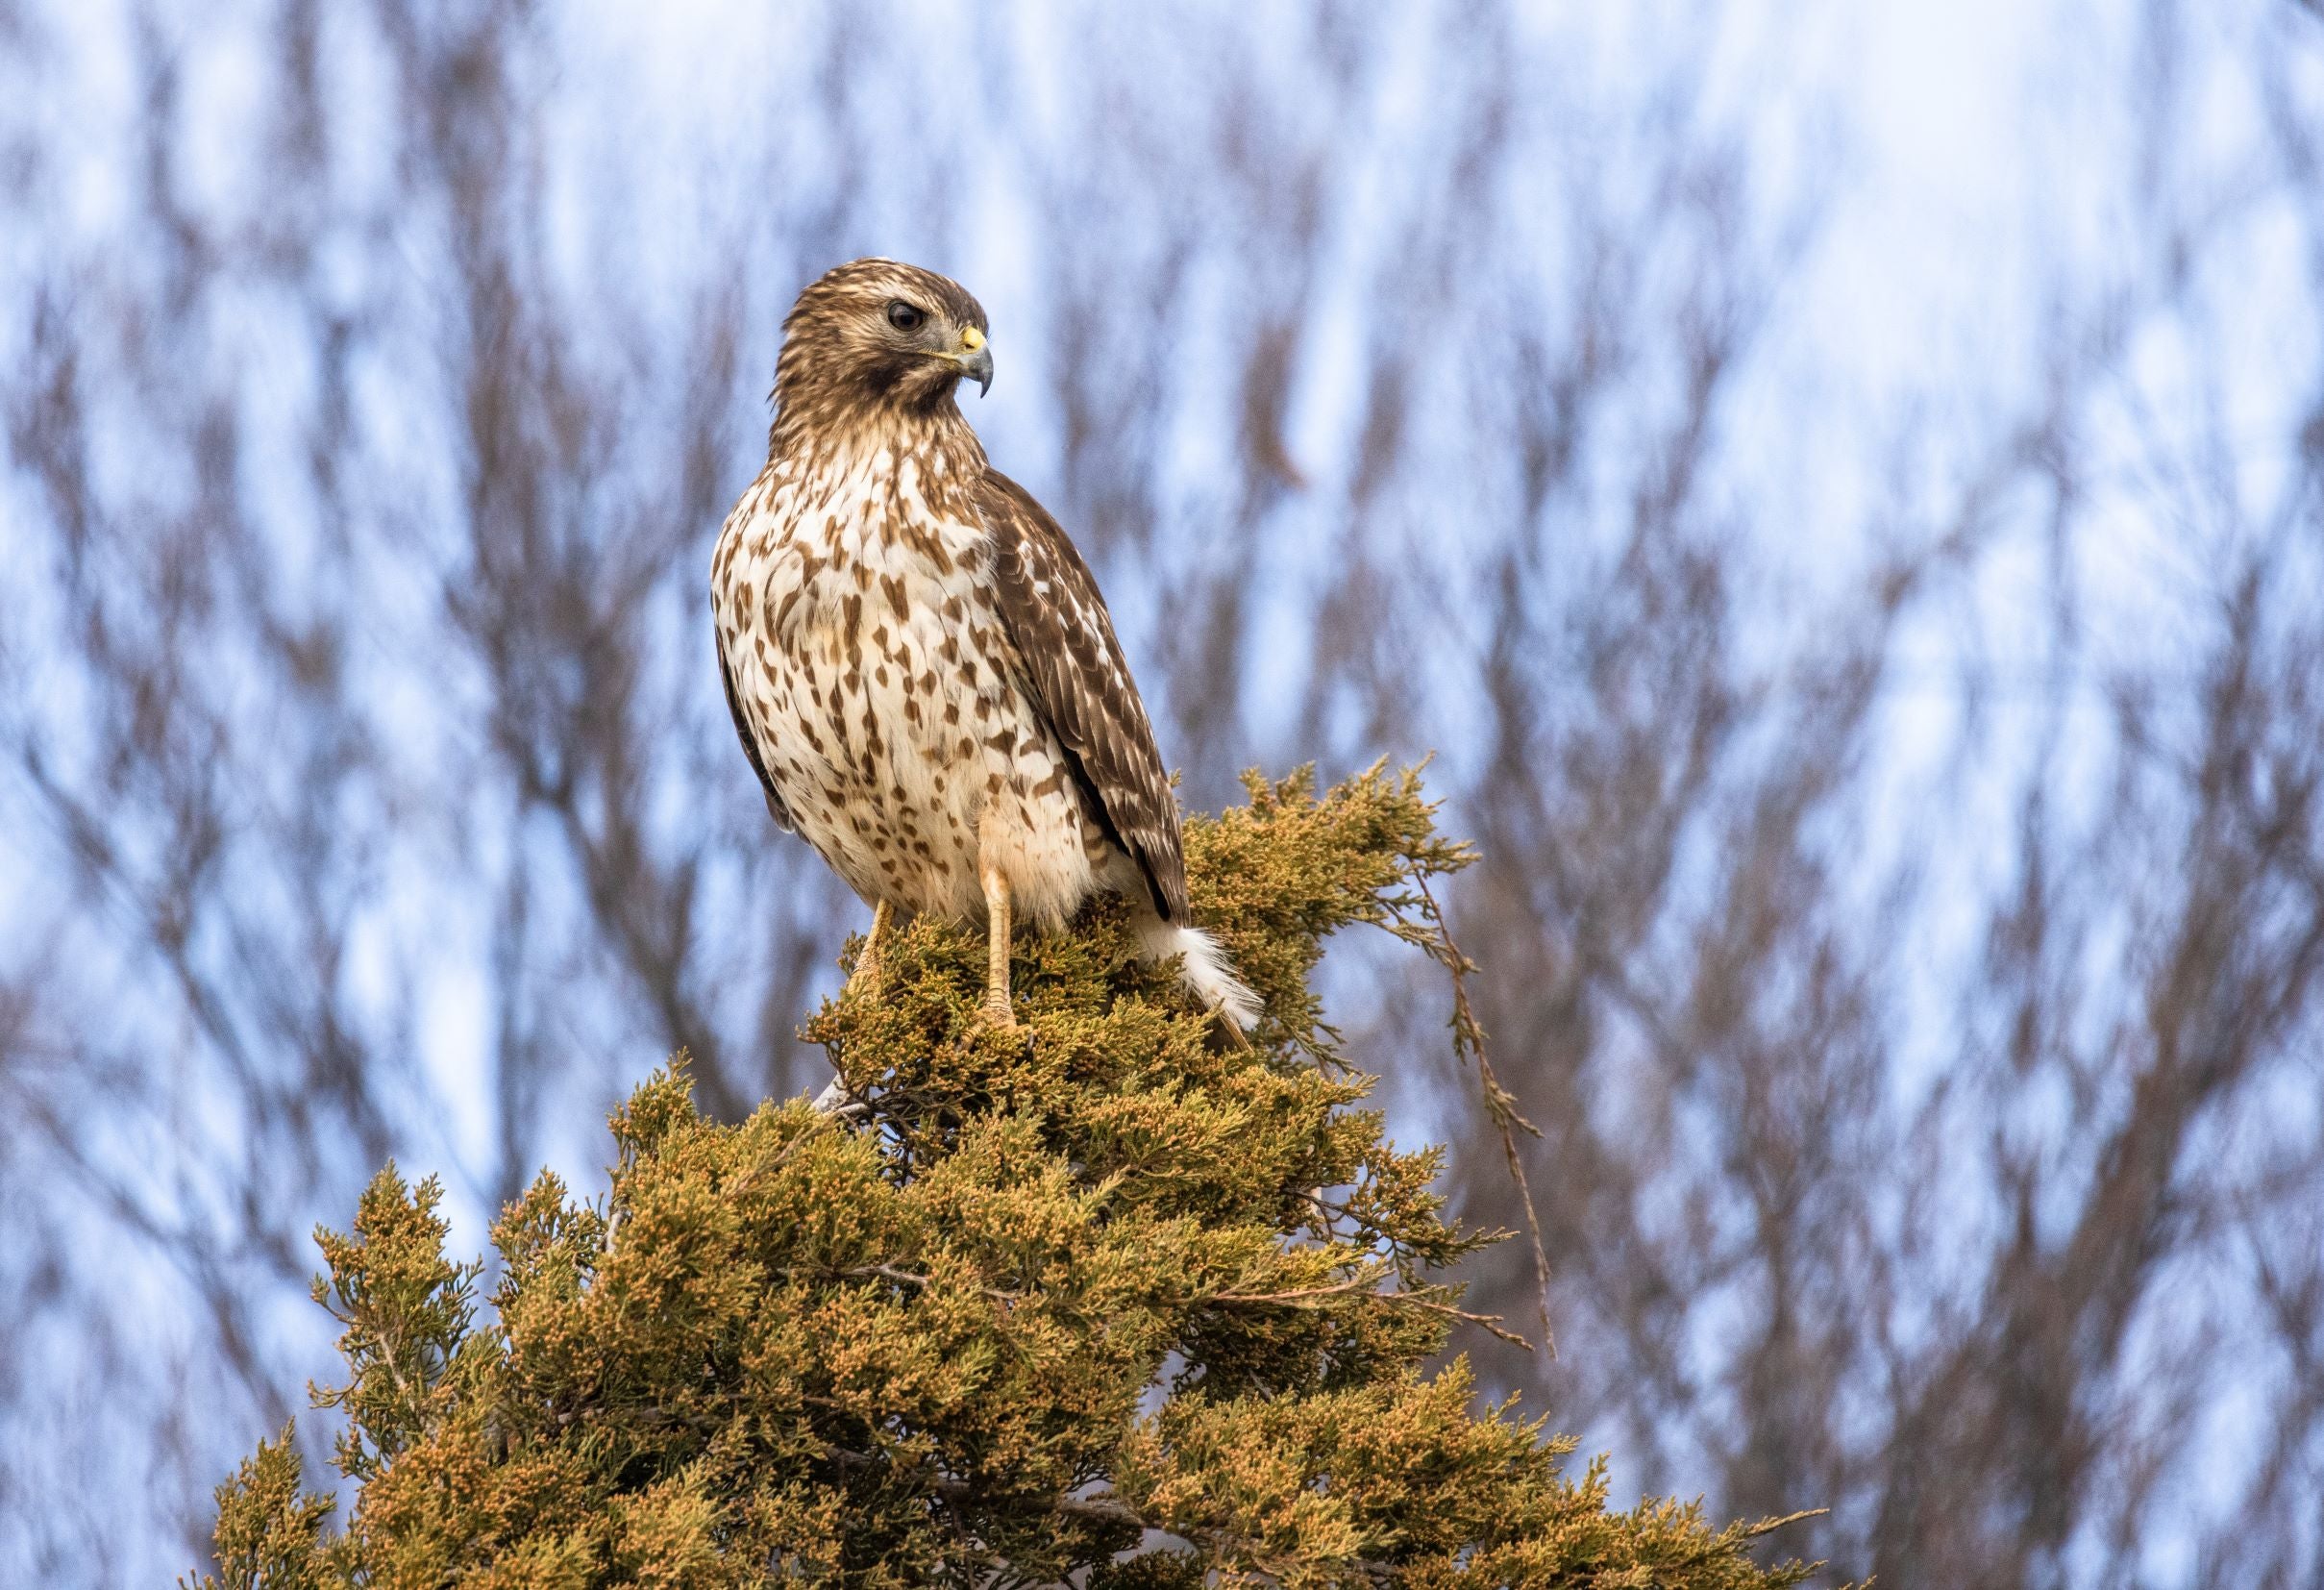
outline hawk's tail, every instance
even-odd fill
[[[1134,925],[1143,962],[1154,963],[1179,956],[1183,983],[1203,1006],[1224,1016],[1239,1034],[1248,1031],[1256,1021],[1260,1003],[1250,988],[1239,978],[1219,944],[1202,930],[1168,922],[1154,914],[1141,913]]]

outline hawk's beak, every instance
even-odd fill
[[[956,358],[963,376],[977,381],[980,395],[988,392],[993,377],[993,360],[983,334],[974,325],[963,328],[960,335],[960,352]]]

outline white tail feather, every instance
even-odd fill
[[[1181,981],[1204,1007],[1223,1014],[1239,1032],[1248,1032],[1257,1018],[1260,1005],[1254,993],[1240,980],[1218,943],[1202,930],[1167,923],[1157,915],[1142,914],[1134,925],[1142,960],[1151,964],[1176,956],[1182,959]]]

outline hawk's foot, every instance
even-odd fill
[[[1016,1024],[1011,1006],[1009,955],[1011,932],[1011,891],[998,857],[1005,843],[996,835],[997,807],[987,806],[979,821],[979,880],[987,908],[988,950],[987,991],[983,1008],[987,1021],[1002,1031],[1014,1031]]]
[[[874,919],[854,966],[843,990],[843,997],[860,997],[875,1005],[879,1001],[881,990],[883,942],[891,923],[891,908],[884,901],[876,906]]]

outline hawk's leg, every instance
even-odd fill
[[[978,874],[988,914],[988,985],[984,1007],[987,1019],[1005,1031],[1015,1027],[1010,996],[1011,899],[1007,879],[1000,863],[1000,846],[995,813],[989,806],[979,823],[978,843]]]
[[[843,994],[858,994],[876,1004],[880,997],[882,969],[881,964],[883,941],[892,925],[892,908],[883,899],[876,905],[874,918]]]

